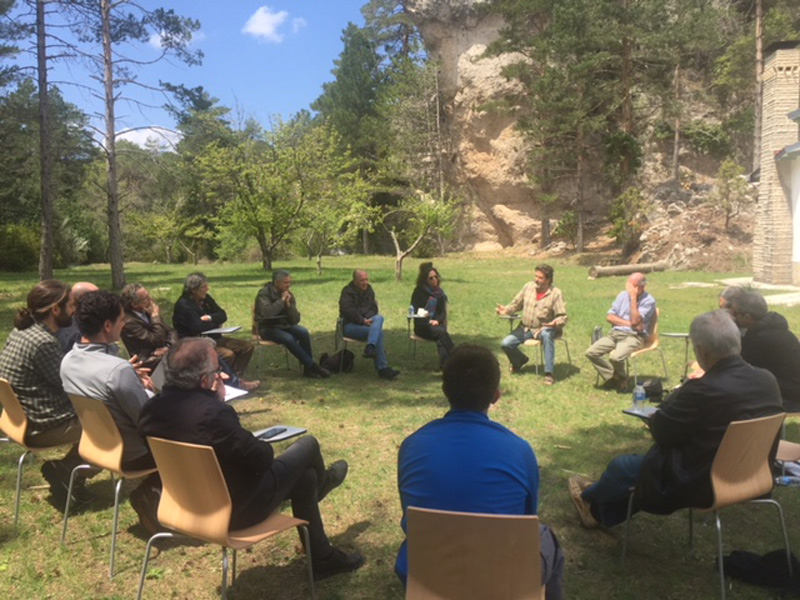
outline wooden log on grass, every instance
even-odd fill
[[[637,272],[648,273],[656,271],[663,271],[668,268],[668,264],[663,261],[653,263],[631,264],[608,266],[600,266],[596,265],[589,268],[589,278],[594,279],[601,277],[624,275],[628,275]]]

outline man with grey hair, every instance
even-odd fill
[[[304,436],[276,457],[272,445],[259,439],[242,427],[235,410],[223,402],[224,391],[213,341],[206,338],[184,338],[171,347],[165,359],[165,385],[160,394],[148,400],[142,409],[139,421],[139,430],[142,435],[214,447],[232,502],[231,529],[243,529],[259,523],[280,507],[284,500],[291,499],[293,515],[308,522],[314,578],[320,579],[359,568],[365,560],[358,552],[346,553],[332,546],[324,530],[318,503],[345,479],[349,467],[344,460],[336,461],[326,469],[317,440],[311,436]]]
[[[648,422],[655,443],[646,455],[621,455],[612,460],[597,482],[576,475],[569,478],[569,493],[584,527],[611,526],[626,520],[629,490],[634,487],[634,512],[640,510],[657,514],[669,514],[678,509],[693,506],[710,506],[713,500],[709,471],[729,422],[757,418],[782,412],[780,391],[774,376],[766,370],[751,366],[740,357],[740,333],[727,310],[720,309],[695,317],[690,328],[690,334],[698,364],[706,371],[702,378],[688,380],[664,401]]]
[[[719,308],[724,308],[730,309],[732,300],[737,296],[741,295],[745,291],[742,287],[738,286],[728,286],[719,294],[718,299]]]
[[[193,272],[186,277],[182,294],[174,306],[173,315],[173,324],[180,338],[191,336],[200,336],[207,331],[221,327],[227,320],[227,314],[216,302],[209,293],[210,287],[207,279],[202,272]],[[250,391],[260,386],[260,381],[246,381],[241,379],[252,357],[255,347],[251,342],[215,334],[210,336],[216,341],[216,351],[224,363],[223,368],[229,364],[232,371],[226,370],[231,380],[231,385]]]
[[[756,292],[745,292],[733,298],[729,308],[736,323],[743,331],[741,355],[744,360],[756,367],[764,368],[772,373],[778,381],[785,409],[791,412],[800,412],[800,342],[789,329],[787,319],[777,312],[769,311],[765,298]]]
[[[646,291],[647,279],[643,273],[637,272],[630,275],[626,283],[626,289],[618,295],[608,312],[606,318],[613,327],[609,333],[593,343],[585,352],[586,358],[590,360],[600,376],[604,380],[603,387],[626,390],[628,383],[625,367],[627,357],[644,346],[652,334],[657,316],[655,299]]]
[[[272,275],[272,280],[264,285],[257,295],[254,308],[254,321],[260,338],[283,345],[303,364],[303,376],[311,378],[327,378],[331,373],[314,362],[311,345],[311,337],[308,329],[300,325],[300,313],[297,308],[296,299],[291,291],[292,281],[291,274],[285,270],[275,270]]]
[[[145,286],[138,282],[126,285],[120,295],[125,315],[125,324],[121,333],[121,338],[131,356],[137,356],[143,367],[154,369],[168,349],[168,345],[177,340],[177,334],[167,326],[160,316],[160,309]]]

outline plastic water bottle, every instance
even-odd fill
[[[646,400],[646,395],[644,387],[642,384],[638,384],[634,387],[633,396],[633,409],[637,411],[641,410],[644,408]]]
[[[775,478],[776,485],[785,486],[791,486],[796,487],[800,486],[800,477],[792,476],[780,476]]]
[[[414,306],[410,304],[408,312],[408,316],[409,318],[413,318],[414,314]]]

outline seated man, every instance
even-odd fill
[[[332,546],[325,533],[318,504],[330,491],[342,483],[347,473],[347,462],[338,460],[326,470],[317,440],[311,436],[301,438],[276,458],[272,446],[243,428],[234,409],[224,403],[218,360],[213,341],[207,338],[186,338],[171,347],[165,359],[166,385],[160,394],[150,399],[143,408],[139,422],[139,431],[144,435],[213,447],[225,479],[232,502],[231,529],[242,529],[259,523],[280,507],[283,500],[291,499],[293,516],[308,521],[314,577],[319,579],[359,568],[365,560],[358,552],[346,553]]]
[[[0,376],[8,381],[20,401],[28,420],[26,443],[34,447],[44,447],[62,444],[74,444],[63,459],[45,461],[40,470],[50,485],[50,490],[55,502],[62,507],[66,500],[71,470],[82,462],[75,443],[80,439],[81,427],[72,405],[62,386],[59,369],[63,354],[61,346],[55,335],[58,330],[71,324],[73,309],[69,285],[56,280],[46,280],[37,284],[27,295],[27,306],[17,313],[12,331],[0,355]],[[73,501],[88,502],[94,498],[84,486],[84,479],[80,478],[73,488]]]
[[[353,275],[353,280],[342,289],[339,302],[340,314],[343,324],[343,333],[345,337],[367,341],[364,351],[364,357],[374,359],[375,368],[380,378],[388,380],[394,380],[400,372],[389,367],[383,344],[383,329],[384,317],[378,313],[378,307],[373,290],[369,283],[369,277],[367,272],[363,270],[354,270]]]
[[[604,387],[613,387],[624,391],[628,383],[624,364],[628,356],[643,347],[652,334],[656,317],[656,300],[644,290],[647,284],[646,275],[638,272],[631,274],[626,283],[626,290],[619,294],[607,314],[607,320],[612,326],[610,333],[593,343],[584,354],[592,363],[604,382]]]
[[[125,286],[121,293],[121,299],[125,314],[125,323],[121,333],[121,338],[131,356],[137,356],[142,367],[154,369],[168,349],[168,345],[177,340],[177,335],[164,322],[160,316],[159,306],[154,302],[147,289],[141,283],[132,283]]]
[[[154,468],[155,464],[145,440],[138,432],[137,426],[141,409],[148,398],[145,388],[136,371],[130,362],[116,356],[117,349],[116,345],[125,321],[125,316],[120,299],[116,295],[103,291],[86,293],[82,298],[75,316],[82,338],[64,358],[61,364],[60,373],[65,392],[99,400],[105,404],[120,431],[124,445],[122,468],[130,471]],[[159,530],[156,514],[160,484],[157,473],[144,480],[131,494],[130,501],[146,530],[152,534]]]
[[[262,339],[271,341],[284,345],[303,365],[303,376],[313,378],[327,378],[331,373],[314,362],[311,346],[311,338],[308,330],[300,324],[300,313],[297,309],[295,295],[290,291],[292,280],[290,273],[284,270],[275,270],[272,276],[272,281],[264,285],[257,295],[255,303],[254,316],[258,329],[258,334]]]
[[[462,343],[454,349],[444,366],[442,387],[452,409],[443,417],[430,422],[405,439],[400,448],[398,459],[398,484],[403,513],[402,528],[406,531],[406,511],[409,506],[452,511],[515,515],[537,515],[539,474],[536,457],[529,443],[498,423],[489,419],[488,410],[500,397],[500,371],[498,361],[486,347]],[[564,558],[555,536],[547,526],[540,525],[541,538],[542,584],[546,586],[546,599],[555,600],[563,598],[562,581]],[[403,541],[394,568],[405,585],[408,573],[407,543]]]
[[[554,271],[550,265],[542,264],[535,268],[534,281],[528,282],[508,306],[497,305],[496,312],[501,315],[513,315],[523,311],[520,325],[502,341],[501,347],[509,359],[512,373],[518,373],[529,359],[518,349],[527,339],[539,339],[543,346],[545,362],[545,385],[554,385],[555,339],[560,336],[563,328],[567,321],[566,307],[561,290],[552,286]]]
[[[748,364],[768,370],[776,377],[782,396],[784,409],[790,412],[800,412],[800,343],[795,335],[789,330],[787,320],[781,314],[768,311],[766,300],[760,294],[753,292],[746,292],[734,297],[730,309],[735,322],[744,333],[742,339],[741,356]]]
[[[201,335],[206,331],[218,328],[227,321],[227,314],[215,301],[209,293],[210,288],[206,277],[199,271],[186,276],[182,295],[175,304],[173,314],[173,324],[180,338]],[[216,350],[223,362],[223,368],[229,376],[231,385],[250,391],[255,389],[260,385],[259,381],[246,381],[241,379],[249,363],[255,348],[251,342],[215,334],[211,336],[216,342]],[[225,368],[230,364],[230,369]]]
[[[71,350],[73,345],[80,339],[81,335],[76,323],[72,322],[69,326],[59,328],[55,335],[61,345],[64,355]],[[99,289],[96,285],[90,282],[77,282],[71,287],[70,298],[74,310],[77,309],[78,302],[85,293],[95,291]]]
[[[635,486],[634,512],[640,510],[657,514],[669,514],[680,508],[710,506],[713,501],[710,472],[715,455],[730,422],[768,416],[782,411],[780,392],[774,376],[766,370],[753,367],[744,361],[739,354],[741,345],[739,332],[728,311],[720,309],[695,317],[689,329],[696,357],[705,374],[700,378],[688,380],[664,401],[650,420],[650,430],[655,443],[646,455],[621,455],[612,460],[598,481],[593,483],[580,476],[569,477],[569,492],[583,525],[590,528],[598,525],[611,526],[625,521],[630,489]]]

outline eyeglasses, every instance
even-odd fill
[[[430,275],[428,278],[429,282],[431,280],[438,280],[439,278],[439,276],[437,275]]]

